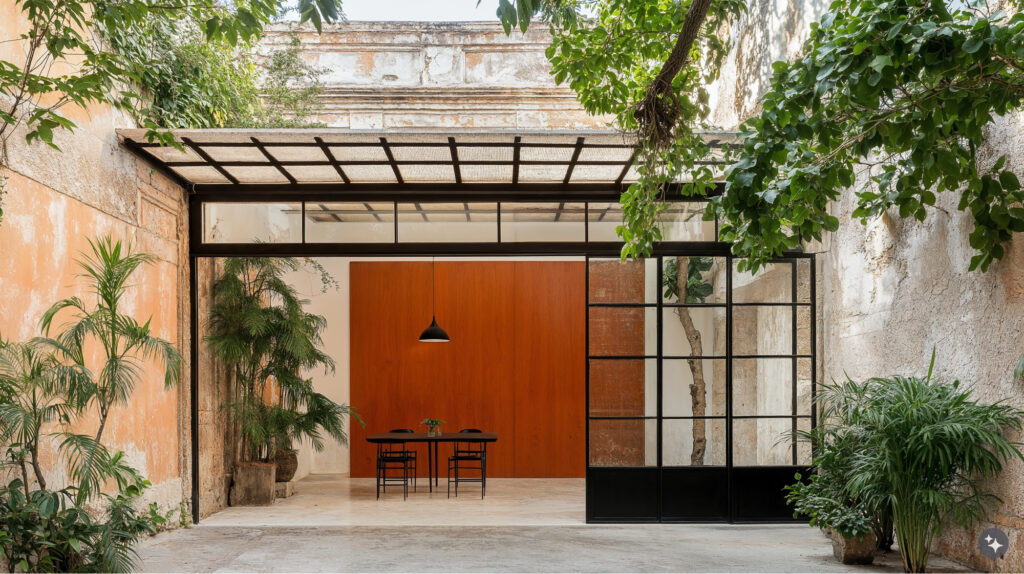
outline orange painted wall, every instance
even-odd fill
[[[585,325],[584,262],[530,262],[437,262],[436,267],[436,300],[438,321],[453,339],[447,344],[420,343],[417,336],[429,322],[431,310],[431,264],[427,262],[353,262],[350,269],[351,301],[351,402],[365,418],[368,427],[353,426],[351,444],[352,476],[373,476],[375,448],[365,441],[365,435],[405,427],[424,432],[418,422],[429,416],[445,420],[442,431],[476,428],[499,433],[499,441],[488,450],[488,475],[496,477],[582,477],[584,472]],[[426,475],[426,451],[421,445],[421,475]],[[440,452],[443,460],[451,447],[442,446]]]

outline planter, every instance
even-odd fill
[[[844,564],[873,564],[877,543],[877,538],[873,532],[868,532],[859,537],[845,537],[837,531],[830,529],[826,531],[832,542],[833,552],[836,559]]]
[[[276,466],[276,482],[280,483],[290,481],[294,476],[297,470],[298,463],[297,456],[297,451],[292,449],[283,449],[277,451],[275,458]]]
[[[427,437],[436,437],[442,435],[441,431],[439,427],[435,427],[428,429]]]
[[[275,497],[275,485],[276,463],[238,463],[235,467],[229,497],[229,506],[264,506],[273,504]]]

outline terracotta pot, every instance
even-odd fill
[[[866,533],[859,537],[846,537],[834,530],[828,528],[827,533],[832,542],[833,552],[836,559],[844,564],[872,564],[875,556],[877,541],[875,534],[871,532]]]
[[[275,496],[274,490],[276,466],[274,463],[250,463],[237,463],[233,472],[231,489],[229,495],[229,506],[261,506],[273,504]]]
[[[275,456],[276,468],[276,482],[288,482],[293,478],[297,470],[298,463],[297,456],[297,451],[293,450],[286,450],[282,449],[277,451]]]

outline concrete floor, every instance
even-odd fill
[[[403,503],[400,490],[376,502],[372,480],[316,476],[298,482],[295,496],[269,507],[231,508],[211,516],[195,527],[161,534],[140,544],[141,571],[156,572],[328,572],[409,572],[531,572],[708,571],[807,572],[902,571],[897,553],[891,554],[872,567],[845,566],[832,559],[830,543],[818,530],[803,525],[584,525],[582,480],[488,480],[488,497],[481,502],[477,491],[468,489],[457,499],[446,499],[443,479],[440,492],[429,496],[422,481],[421,490]],[[931,571],[964,572],[968,570],[936,558]]]

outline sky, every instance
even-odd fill
[[[482,0],[477,7],[477,0],[342,0],[343,10],[348,20],[353,21],[476,21],[485,20],[496,21],[497,0]]]

